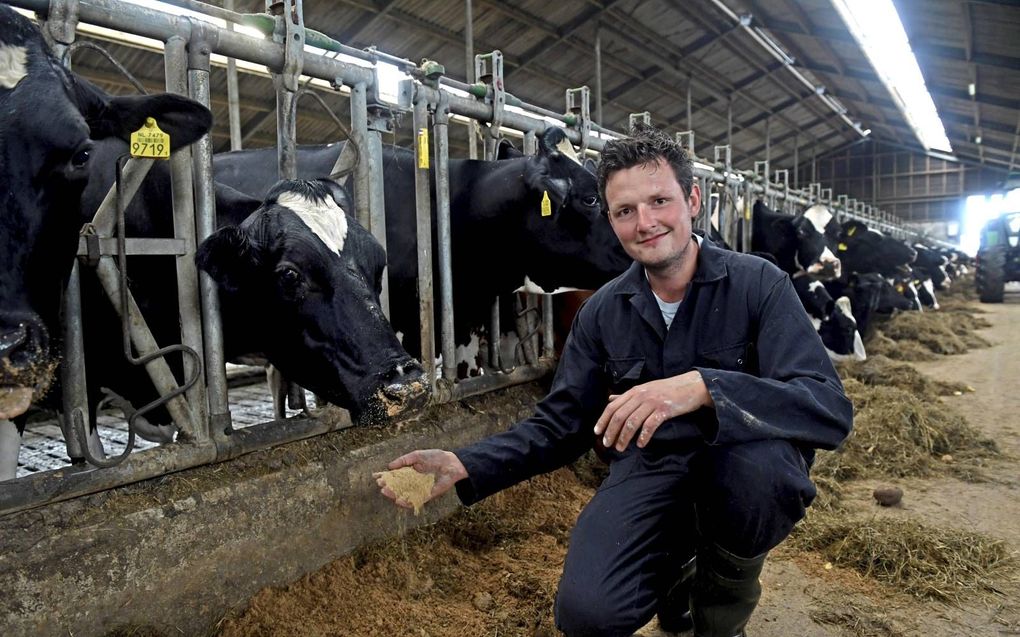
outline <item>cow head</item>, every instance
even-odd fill
[[[74,259],[80,225],[78,200],[88,180],[92,140],[115,135],[126,140],[152,116],[169,135],[174,148],[189,144],[210,129],[211,113],[196,102],[176,96],[111,97],[64,68],[49,51],[34,24],[5,5],[0,7],[0,119],[0,371],[0,418],[15,417],[24,411],[33,395],[40,396],[51,381],[56,362],[49,350],[48,333],[57,325],[60,283],[65,279]]]
[[[596,176],[592,169],[580,160],[563,130],[550,127],[542,136],[538,154],[526,159],[523,178],[531,193],[519,214],[526,214],[520,248],[529,279],[548,291],[563,286],[586,289],[596,289],[626,269],[630,262],[601,209]],[[544,208],[542,202],[545,197],[548,201]]]
[[[834,302],[830,314],[823,320],[813,319],[815,326],[831,360],[836,361],[861,361],[866,360],[866,352],[862,338],[857,328],[857,323],[852,313],[850,299],[844,295]]]
[[[263,205],[240,225],[222,228],[200,244],[195,261],[218,282],[225,310],[249,317],[248,345],[261,351],[285,376],[339,406],[349,409],[357,422],[368,425],[425,403],[430,388],[421,366],[404,351],[381,310],[379,298],[386,255],[381,245],[338,205],[342,191],[329,180],[282,181],[271,189]]]
[[[837,243],[839,232],[839,225],[831,211],[818,203],[792,219],[797,238],[797,262],[810,276],[822,280],[838,279],[841,274],[841,262],[829,246]]]

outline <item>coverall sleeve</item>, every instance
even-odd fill
[[[768,439],[786,439],[811,448],[833,449],[849,434],[853,420],[853,408],[818,336],[795,292],[788,275],[773,283],[761,300],[756,339],[759,376],[737,371],[698,368],[715,405],[717,430],[704,432],[709,444],[732,444]]]
[[[508,430],[454,451],[465,467],[469,476],[456,484],[457,493],[464,504],[471,504],[533,476],[554,470],[575,460],[594,444],[593,426],[607,401],[608,388],[599,348],[582,322],[587,304],[575,319],[560,359],[550,392],[537,406],[534,415],[518,423]]]

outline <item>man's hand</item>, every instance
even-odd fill
[[[603,443],[606,448],[614,447],[619,451],[623,451],[637,433],[637,447],[644,448],[663,421],[692,412],[703,406],[715,406],[699,371],[695,370],[674,377],[652,381],[636,386],[619,395],[610,395],[609,403],[596,423],[594,431],[596,435],[603,435]]]
[[[388,470],[395,470],[404,467],[411,467],[420,473],[432,473],[435,477],[435,482],[428,501],[435,499],[450,490],[456,482],[468,476],[467,471],[457,456],[451,452],[438,449],[430,449],[414,451],[399,457],[388,464]],[[412,504],[397,497],[385,484],[379,474],[375,474],[377,484],[380,488],[382,495],[404,508],[413,508]]]

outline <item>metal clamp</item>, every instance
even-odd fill
[[[820,191],[820,196],[822,201],[827,202],[831,202],[833,195],[833,188],[822,188]]]
[[[79,0],[50,0],[47,18],[45,22],[45,28],[41,30],[48,45],[61,60],[63,64],[67,65],[67,61],[64,57],[66,53],[66,48],[75,42],[76,30],[79,19]]]
[[[731,146],[727,144],[728,145],[715,145],[713,152],[713,165],[720,165],[720,156],[724,157],[722,164],[727,172],[731,172],[732,156],[732,151]]]
[[[646,111],[642,112],[629,114],[628,129],[633,129],[636,123],[641,123],[650,126],[652,122],[650,111]]]
[[[581,137],[579,155],[583,159],[587,152],[591,128],[590,107],[590,90],[588,86],[565,90],[566,112],[575,115],[577,119],[576,127]]]
[[[486,54],[479,54],[475,56],[475,77],[488,86],[487,100],[492,104],[492,120],[488,132],[491,140],[499,140],[507,97],[505,92],[503,54],[498,49]]]
[[[676,132],[675,137],[676,141],[682,145],[686,149],[689,156],[692,160],[695,158],[695,134],[693,130],[689,130],[685,131]]]
[[[284,49],[284,61],[283,66],[279,74],[274,74],[274,79],[281,82],[286,90],[296,92],[298,88],[298,80],[303,67],[303,56],[305,40],[305,28],[304,24],[302,0],[266,0],[266,12],[275,17],[276,25],[273,36],[275,41],[282,44]]]

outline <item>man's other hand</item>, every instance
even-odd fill
[[[420,473],[429,473],[435,476],[435,482],[429,497],[428,501],[433,500],[450,490],[456,482],[468,476],[467,471],[457,456],[451,452],[439,449],[430,449],[426,450],[416,450],[399,457],[388,464],[388,470],[395,470],[404,467],[411,467]],[[384,479],[376,475],[377,484],[380,488],[382,495],[404,508],[413,508],[410,502],[398,498],[384,483]]]
[[[613,447],[622,452],[637,434],[637,447],[644,448],[662,423],[672,418],[692,412],[703,406],[715,406],[699,371],[694,370],[677,376],[648,382],[634,387],[619,395],[610,395],[608,404],[595,425],[595,434],[603,436],[603,443],[607,449]]]

